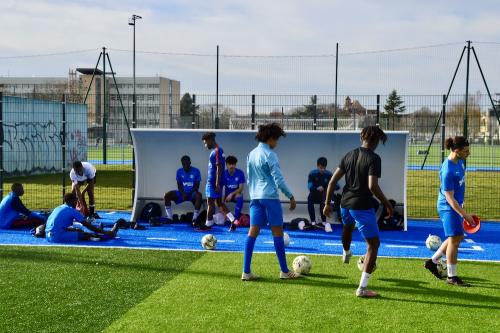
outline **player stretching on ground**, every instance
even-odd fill
[[[198,189],[201,181],[201,177],[199,169],[191,166],[191,161],[189,156],[185,155],[181,159],[182,168],[178,169],[176,174],[176,178],[178,189],[167,192],[164,196],[167,218],[171,220],[173,219],[173,213],[171,203],[173,200],[177,205],[185,201],[189,201],[193,203],[195,209],[193,215],[193,223],[195,222],[199,215],[202,202],[202,196]]]
[[[68,243],[88,240],[92,237],[97,237],[103,239],[107,239],[114,238],[118,231],[119,223],[116,223],[110,231],[105,231],[101,228],[97,228],[87,221],[85,219],[81,213],[75,209],[78,199],[74,193],[67,193],[64,197],[64,201],[65,203],[55,208],[48,218],[45,230],[47,241],[59,243]],[[85,227],[95,233],[89,233],[77,227],[72,226],[74,221],[79,222]]]
[[[5,197],[3,199],[0,204],[0,229],[5,229],[27,227],[33,228],[45,223],[46,219],[45,217],[37,213],[31,211],[25,207],[20,198],[24,193],[24,189],[21,183],[13,183],[11,187],[11,192]]]
[[[234,216],[237,221],[240,217],[244,201],[243,196],[243,191],[245,182],[245,177],[244,172],[236,167],[238,159],[234,156],[228,156],[226,159],[226,169],[223,176],[225,195],[224,202],[236,202]]]
[[[214,224],[213,217],[214,216],[216,205],[222,213],[230,220],[231,224],[230,231],[235,229],[234,221],[235,219],[222,200],[222,178],[225,166],[225,159],[223,149],[217,145],[215,138],[216,134],[212,132],[207,132],[202,137],[205,147],[211,151],[209,158],[208,169],[208,176],[206,184],[207,210],[207,217],[206,224],[200,227],[201,230],[206,230],[211,228]]]
[[[76,161],[73,163],[73,167],[70,172],[70,178],[72,182],[72,190],[77,197],[81,207],[83,207],[84,211],[89,217],[96,218],[100,218],[98,214],[95,211],[95,201],[94,192],[96,180],[96,171],[95,167],[91,164],[87,162]],[[89,199],[89,209],[87,214],[87,207],[86,202],[84,197],[87,192]],[[84,185],[86,181],[87,185],[83,191],[79,188]]]
[[[290,199],[290,210],[295,210],[296,203],[293,195],[286,183],[281,172],[277,156],[273,149],[277,146],[279,138],[286,135],[279,125],[275,123],[259,126],[256,138],[259,142],[258,146],[250,152],[247,158],[247,172],[250,197],[250,227],[245,244],[242,280],[255,280],[259,277],[251,272],[251,261],[255,243],[260,231],[260,228],[269,224],[271,228],[274,240],[275,251],[280,265],[280,279],[294,279],[300,277],[300,275],[288,269],[287,264],[283,236],[283,214],[278,190],[280,190],[286,197]]]
[[[463,281],[456,275],[457,264],[458,248],[464,237],[464,232],[462,222],[465,218],[466,223],[474,225],[474,221],[471,214],[466,213],[462,206],[463,206],[465,191],[465,166],[464,162],[470,154],[469,147],[469,142],[462,136],[457,136],[446,140],[446,148],[451,151],[448,157],[443,163],[440,170],[440,186],[437,204],[437,209],[444,228],[445,236],[448,237],[432,257],[425,262],[425,267],[438,278],[441,279],[437,266],[439,259],[445,254],[447,258],[448,284],[466,287],[471,286]]]
[[[350,249],[353,231],[355,224],[368,245],[364,263],[364,267],[359,287],[356,292],[357,297],[372,297],[377,296],[376,292],[367,289],[368,282],[375,265],[379,246],[379,232],[376,215],[370,200],[374,194],[384,205],[390,217],[394,211],[378,184],[378,180],[381,176],[381,158],[374,152],[380,140],[384,145],[388,137],[378,126],[369,126],[362,129],[361,136],[362,146],[346,154],[341,161],[328,186],[324,210],[324,214],[329,217],[331,213],[331,201],[334,190],[338,181],[345,175],[345,182],[341,202],[341,214],[343,225],[342,239],[343,247],[343,262],[348,263],[352,255]]]

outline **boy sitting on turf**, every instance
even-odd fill
[[[58,243],[69,243],[87,240],[93,238],[99,238],[103,240],[114,238],[118,231],[119,223],[116,223],[110,231],[103,230],[102,227],[98,228],[89,223],[80,212],[75,209],[78,199],[74,193],[67,193],[64,197],[64,201],[65,203],[55,208],[48,218],[45,230],[47,241]],[[95,233],[89,233],[77,227],[73,226],[74,221],[79,222],[88,229]]]
[[[200,209],[202,204],[202,196],[199,190],[201,179],[201,175],[199,169],[191,166],[191,161],[189,156],[185,155],[181,159],[182,168],[178,169],[176,174],[176,178],[178,189],[167,192],[164,196],[166,215],[169,220],[173,220],[173,213],[171,205],[172,200],[176,205],[186,201],[189,201],[194,204],[193,223],[196,221],[200,213]]]
[[[231,155],[226,158],[226,169],[223,176],[224,188],[225,202],[236,202],[234,215],[235,219],[235,224],[238,225],[238,219],[240,218],[243,205],[243,192],[245,181],[246,183],[244,172],[236,167],[237,161],[237,157]]]
[[[0,229],[6,229],[26,227],[34,228],[45,223],[46,217],[31,211],[25,207],[20,198],[20,197],[24,195],[24,189],[21,183],[13,183],[11,187],[11,192],[5,197],[3,199],[0,204]]]

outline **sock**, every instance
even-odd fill
[[[214,225],[214,223],[213,219],[211,220],[206,220],[206,221],[205,225],[210,227]]]
[[[233,214],[230,212],[229,212],[226,214],[227,220],[228,218],[231,223],[234,222],[235,218]]]
[[[93,216],[95,212],[95,205],[89,205],[89,212],[90,216]]]
[[[173,219],[173,212],[171,206],[166,206],[166,215],[168,219]]]
[[[287,266],[286,259],[285,249],[283,236],[279,236],[281,237],[273,237],[274,241],[274,245],[277,257],[279,262],[280,268],[283,273],[288,273],[289,271]]]
[[[343,255],[350,255],[351,254],[351,250],[349,249],[350,250],[345,251],[347,250],[343,250]]]
[[[195,221],[198,217],[200,213],[200,211],[198,210],[194,210],[193,215],[193,221]]]
[[[457,265],[456,264],[454,265],[447,265],[448,277],[453,277],[457,276],[456,271],[457,269]]]
[[[251,236],[247,236],[245,243],[244,253],[243,272],[247,274],[251,272],[251,261],[256,240],[257,239]]]
[[[236,200],[235,210],[235,214],[234,214],[236,219],[240,219],[239,218],[241,215],[241,211],[243,207],[244,201],[242,196],[239,196]]]
[[[432,257],[432,259],[431,257],[433,263],[437,264],[439,260],[444,254],[439,248]]]
[[[371,275],[370,273],[362,272],[359,288],[366,288],[368,284],[369,279]]]

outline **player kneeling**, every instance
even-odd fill
[[[69,243],[87,240],[90,240],[91,238],[106,239],[114,238],[118,231],[119,224],[117,222],[110,231],[104,231],[101,227],[97,228],[87,221],[81,213],[75,209],[79,198],[73,193],[67,193],[64,197],[64,201],[65,203],[55,208],[48,218],[45,230],[47,241],[57,243]],[[86,231],[72,225],[74,221],[82,223],[80,224],[95,233],[84,232]]]

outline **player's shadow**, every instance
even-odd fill
[[[476,294],[468,292],[466,294],[463,289],[459,289],[459,287],[453,287],[453,290],[447,289],[452,287],[445,285],[441,288],[431,288],[426,286],[430,283],[416,280],[397,279],[389,278],[381,278],[378,280],[390,283],[392,285],[386,286],[378,286],[376,290],[391,292],[389,293],[398,292],[405,295],[412,294],[420,296],[429,296],[427,300],[419,300],[406,297],[398,298],[384,297],[382,298],[408,302],[412,302],[428,304],[437,304],[460,307],[471,307],[493,309],[500,309],[500,305],[488,305],[484,303],[496,304],[500,304],[500,297],[481,294]],[[451,302],[439,301],[440,298],[445,299],[453,299],[465,301],[468,304],[462,304],[455,302]],[[473,301],[479,304],[472,305],[469,303]]]

